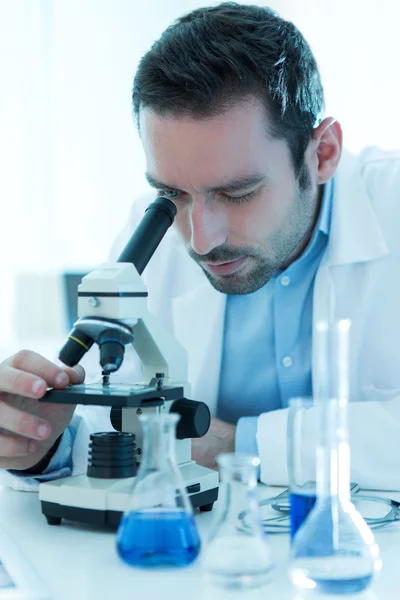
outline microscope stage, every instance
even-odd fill
[[[184,398],[184,387],[166,386],[159,388],[136,384],[129,385],[125,384],[104,385],[100,382],[92,384],[84,384],[69,386],[62,390],[52,389],[48,391],[41,401],[46,402],[70,404],[77,404],[107,406],[126,408],[145,406],[155,406],[163,404],[166,401],[171,401]]]

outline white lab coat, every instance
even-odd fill
[[[334,183],[334,198],[329,242],[317,273],[314,288],[313,322],[326,318],[341,317],[351,319],[350,395],[349,422],[351,450],[351,479],[363,487],[371,489],[400,489],[400,152],[384,152],[370,147],[356,157],[344,152]],[[222,348],[226,296],[214,290],[194,261],[190,259],[173,227],[166,235],[143,275],[149,294],[148,307],[185,347],[189,356],[189,380],[192,386],[192,398],[206,402],[214,415],[216,411]],[[258,418],[257,441],[261,465],[261,481],[274,485],[287,485],[286,446],[287,408],[262,414]],[[74,473],[85,473],[89,431],[109,429],[108,410],[85,407],[80,410],[78,434],[73,452]],[[154,194],[134,203],[129,221],[116,242],[111,255],[116,258],[128,239]],[[127,356],[119,377],[129,379],[138,375]],[[308,438],[312,444],[312,418]],[[257,315],[248,314],[245,319],[257,319]],[[317,350],[313,344],[313,365]],[[313,369],[314,386],[318,384]]]
[[[334,183],[334,198],[329,243],[317,273],[314,289],[313,322],[326,318],[347,318],[351,320],[350,399],[349,421],[351,450],[352,480],[366,488],[400,489],[400,152],[383,152],[375,147],[364,151],[357,157],[344,152]],[[206,402],[214,415],[216,411],[222,348],[226,296],[214,290],[193,260],[189,258],[175,231],[171,228],[143,274],[149,293],[149,309],[160,318],[187,350],[189,355],[189,380],[192,385],[192,398]],[[287,485],[286,444],[287,408],[262,414],[258,420],[257,442],[261,461],[261,478],[265,483]],[[130,221],[115,244],[114,257],[122,249],[152,196],[134,204]],[[313,344],[313,365],[316,350]],[[247,315],[248,320],[258,315]]]

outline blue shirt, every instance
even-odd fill
[[[59,445],[56,452],[53,456],[46,469],[41,475],[36,475],[26,474],[22,471],[14,470],[7,470],[12,474],[24,479],[33,485],[36,480],[43,482],[70,476],[72,473],[72,448],[76,435],[76,428],[73,424],[74,418],[63,434]]]
[[[319,219],[309,244],[301,256],[285,270],[277,274],[263,287],[253,294],[241,295],[231,295],[227,297],[218,407],[218,418],[237,425],[236,434],[236,451],[258,455],[256,439],[257,418],[261,413],[286,407],[291,396],[309,396],[312,391],[311,368],[311,352],[313,285],[317,270],[328,241],[333,193],[333,180],[325,184]],[[28,479],[43,481],[69,476],[72,471],[71,449],[76,435],[76,428],[72,423],[64,433],[56,453],[44,473],[38,476],[24,475],[17,471],[10,471]]]
[[[313,293],[315,276],[328,241],[333,193],[333,180],[325,183],[319,218],[311,239],[301,256],[286,269],[278,273],[256,292],[245,295],[227,295],[223,347],[217,417],[225,421],[236,424],[236,452],[258,455],[256,436],[258,414],[287,407],[289,399],[294,396],[308,396],[312,394],[311,360]]]

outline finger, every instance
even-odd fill
[[[27,455],[34,453],[38,450],[38,445],[35,441],[18,437],[19,436],[7,435],[0,435],[0,457],[15,457]]]
[[[43,396],[48,386],[57,387],[65,387],[69,382],[68,375],[59,367],[50,361],[35,352],[24,350],[18,353],[3,363],[0,368],[0,387],[2,391],[19,394],[35,398]]]
[[[0,401],[0,421],[2,429],[16,433],[24,437],[41,440],[46,439],[51,433],[51,425],[46,421],[19,409],[4,401]]]
[[[71,368],[67,367],[63,369],[66,374],[67,374],[69,378],[69,382],[74,385],[79,384],[84,382],[85,378],[85,372],[84,368],[80,365],[76,365],[75,367]]]
[[[32,398],[40,398],[45,394],[47,386],[46,381],[32,374],[14,368],[10,366],[2,366],[0,373],[0,391]]]

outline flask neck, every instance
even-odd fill
[[[317,451],[317,494],[319,498],[329,496],[344,502],[350,500],[350,457],[347,420],[349,389],[349,336],[350,320],[340,320],[335,322],[321,322],[317,323],[316,342],[317,370],[319,374],[319,384],[316,390],[317,430],[318,434]]]
[[[256,485],[253,485],[248,482],[241,481],[234,477],[225,477],[221,479],[220,486],[221,494],[226,494],[226,510],[237,518],[239,512],[250,506],[256,498]],[[254,506],[257,506],[256,501]]]
[[[143,430],[143,457],[140,472],[163,470],[164,469],[176,465],[175,440],[175,432],[177,419],[169,417],[172,415],[158,415],[149,417],[140,417]]]
[[[350,455],[348,439],[347,412],[348,401],[346,397],[338,398],[320,399],[316,401],[318,438],[317,449],[317,494],[318,498],[330,497],[333,501],[336,497],[340,502],[346,502],[350,500]]]
[[[256,491],[257,486],[256,467],[251,464],[241,464],[243,465],[234,464],[235,458],[234,456],[225,455],[225,464],[220,463],[220,489],[219,504],[221,508],[220,517],[220,525],[224,530],[226,534],[236,535],[239,515],[245,510],[248,516],[246,520],[250,522],[254,521],[254,526],[258,520],[258,511]]]

